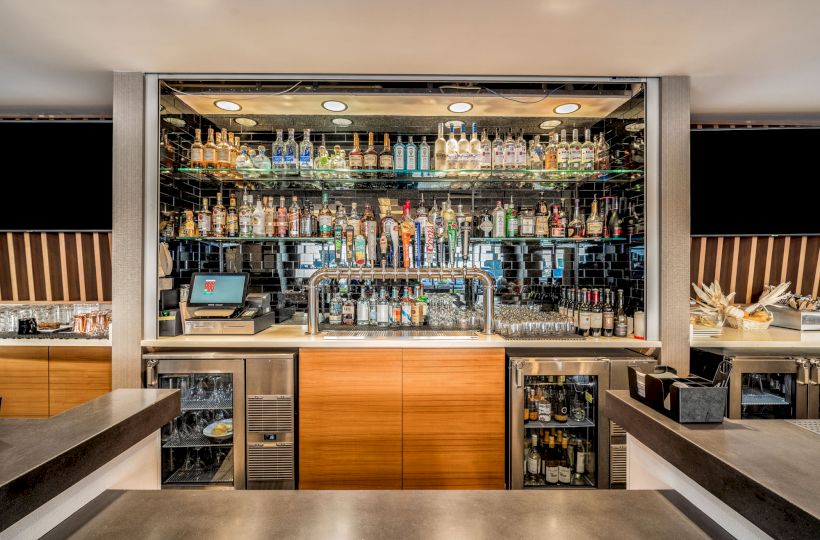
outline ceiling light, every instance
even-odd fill
[[[636,132],[643,131],[645,126],[645,124],[641,122],[635,122],[637,123],[632,123],[625,126],[625,129],[630,132]]]
[[[334,118],[332,121],[333,124],[337,126],[343,127],[347,127],[351,125],[352,125],[352,121],[346,118]]]
[[[554,128],[562,124],[562,120],[546,120],[539,125],[540,128],[546,130]]]
[[[241,110],[241,106],[235,102],[224,100],[218,100],[213,103],[217,108],[228,111],[237,111]]]
[[[470,111],[473,107],[472,103],[464,102],[457,102],[451,103],[448,107],[448,111],[455,113],[464,113]]]
[[[323,108],[329,111],[335,112],[339,112],[343,111],[347,109],[347,105],[341,101],[331,100],[327,100],[322,103]]]
[[[173,117],[166,117],[162,119],[167,123],[177,127],[182,127],[186,126],[186,122],[181,118]]]
[[[565,103],[554,108],[553,111],[558,114],[569,114],[577,111],[582,107],[578,104],[574,103]]]
[[[259,124],[257,121],[253,119],[245,117],[239,117],[232,119],[235,123],[245,127],[253,127]]]

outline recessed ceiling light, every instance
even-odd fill
[[[462,129],[466,126],[465,122],[464,122],[460,120],[451,120],[446,122],[445,121],[445,125],[448,129],[451,128],[462,128]]]
[[[630,132],[636,132],[643,131],[645,126],[645,124],[641,122],[639,123],[632,123],[625,126],[625,129]]]
[[[569,114],[575,112],[581,108],[580,104],[572,103],[565,103],[554,108],[553,111],[558,114]]]
[[[162,119],[167,123],[177,127],[182,127],[186,126],[186,122],[183,119],[175,117],[166,117]]]
[[[540,128],[545,130],[549,129],[554,128],[562,124],[562,120],[546,120],[539,125]]]
[[[457,102],[451,103],[448,107],[448,111],[455,113],[464,113],[470,111],[473,107],[472,103],[464,102]]]
[[[231,101],[223,100],[218,100],[213,103],[218,108],[228,111],[237,111],[241,110],[241,106],[237,103]]]
[[[346,118],[334,118],[332,121],[333,124],[337,126],[346,127],[350,126],[353,122],[350,120]]]
[[[245,117],[239,117],[232,119],[235,123],[245,127],[253,127],[259,124],[257,121],[253,119]]]
[[[329,111],[336,112],[340,112],[345,110],[348,108],[346,104],[340,101],[332,100],[327,100],[322,103],[322,107]]]

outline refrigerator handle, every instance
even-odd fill
[[[523,388],[523,377],[522,368],[525,362],[519,360],[512,362],[512,366],[514,370],[514,374],[515,386],[517,388]]]
[[[798,358],[794,361],[798,364],[796,381],[798,385],[803,385],[808,384],[809,376],[809,363],[806,359],[802,358]]]
[[[146,362],[146,388],[158,388],[158,371],[156,366],[159,362],[159,359],[148,359]]]
[[[811,359],[809,363],[811,367],[810,368],[809,381],[808,381],[810,385],[820,385],[820,360],[815,359]]]

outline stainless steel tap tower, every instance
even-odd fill
[[[319,317],[318,294],[319,283],[325,279],[341,279],[378,280],[435,278],[440,279],[473,279],[481,281],[484,286],[483,300],[484,312],[484,324],[482,333],[490,336],[493,332],[494,279],[488,272],[475,268],[361,268],[325,268],[319,269],[309,278],[307,286],[308,294],[308,315],[307,334],[312,335],[319,333]]]

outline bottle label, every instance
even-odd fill
[[[394,148],[394,170],[405,170],[405,162],[404,147],[400,145],[396,145]]]
[[[288,235],[292,237],[298,237],[300,233],[300,217],[298,212],[291,212],[288,216]]]
[[[543,401],[538,404],[538,420],[541,422],[550,422],[552,417],[551,410],[551,404],[547,401]]]
[[[389,154],[382,154],[379,158],[379,168],[387,170],[393,169],[393,156]]]
[[[570,484],[572,476],[572,471],[570,467],[562,466],[558,466],[558,481],[563,484]]]
[[[214,149],[212,148],[205,148],[204,151],[204,161],[208,162],[212,162],[216,160],[216,154]]]
[[[219,148],[217,151],[217,160],[221,162],[229,162],[230,160],[230,149],[228,148]]]
[[[389,305],[386,303],[379,303],[377,306],[377,313],[376,317],[379,324],[385,324],[389,323]]]
[[[208,214],[200,213],[198,216],[199,231],[200,229],[202,236],[210,234],[211,229],[211,216]]]
[[[507,236],[512,237],[518,236],[519,230],[519,221],[517,217],[513,216],[508,220],[507,227]]]
[[[349,325],[354,325],[354,313],[355,309],[353,304],[345,304],[342,309],[342,324]]]
[[[565,229],[559,224],[555,224],[551,226],[550,231],[550,236],[553,237],[560,238],[565,237]]]
[[[569,160],[569,149],[564,147],[557,150],[557,161],[559,168],[566,167]]]
[[[412,313],[411,309],[410,302],[402,302],[400,309],[401,325],[412,325]]]
[[[279,164],[281,165],[283,162],[283,149],[281,148],[274,148],[272,154],[271,158],[274,165]]]
[[[546,466],[546,478],[547,482],[553,484],[558,483],[559,479],[559,466]]]
[[[363,164],[365,169],[373,169],[377,168],[377,160],[378,158],[376,154],[365,154],[363,160]]]
[[[319,231],[322,236],[330,236],[331,232],[331,215],[319,215]]]
[[[626,322],[620,322],[615,325],[615,331],[614,329],[615,336],[620,337],[626,337],[628,328]]]
[[[571,146],[569,153],[569,161],[575,163],[579,163],[581,160],[581,156],[582,154],[580,146]]]
[[[527,216],[521,219],[521,227],[520,225],[521,236],[528,236],[526,237],[534,236],[535,232],[535,223],[532,217]]]
[[[591,319],[589,312],[581,312],[579,316],[579,329],[586,330],[590,329]]]
[[[587,222],[586,229],[586,234],[590,236],[600,236],[603,231],[603,222],[601,221],[591,220]]]
[[[291,146],[285,149],[284,156],[284,162],[287,164],[291,164],[295,163],[296,156],[295,155],[294,148]]]
[[[540,468],[539,457],[536,451],[531,450],[528,456],[527,461],[527,473],[535,475],[540,473]]]
[[[352,169],[359,169],[363,168],[363,154],[355,154],[351,153],[349,157],[349,167]]]
[[[306,147],[300,154],[299,160],[301,168],[310,168],[312,165],[312,157],[311,152],[309,147]]]
[[[591,328],[602,328],[603,320],[603,314],[598,312],[593,312],[591,316],[591,323],[590,321]]]
[[[583,474],[585,471],[586,459],[587,453],[579,450],[576,455],[576,462],[575,464],[577,474]]]
[[[430,161],[429,148],[421,148],[419,152],[419,164],[418,168],[425,171],[430,169]]]
[[[411,171],[416,170],[417,166],[417,159],[416,148],[412,146],[408,146],[406,150],[406,169]]]
[[[582,147],[581,152],[581,160],[582,164],[589,165],[590,169],[594,158],[594,148],[590,146],[587,147]]]
[[[191,150],[190,157],[190,161],[193,162],[201,162],[203,159],[203,150],[200,146],[200,148],[192,148]]]
[[[602,319],[602,325],[603,329],[612,330],[614,327],[614,312],[604,312]]]

